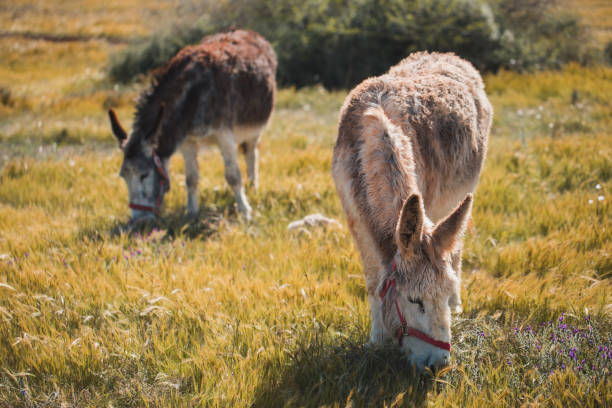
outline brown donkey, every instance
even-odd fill
[[[141,96],[135,116],[133,129],[129,138],[119,123],[114,112],[109,111],[112,129],[124,153],[124,159],[120,172],[127,184],[133,221],[150,217],[160,209],[165,192],[169,191],[168,160],[178,147],[185,160],[187,193],[187,213],[194,216],[198,213],[197,190],[199,175],[197,159],[198,144],[216,144],[220,148],[224,162],[226,180],[234,192],[239,210],[248,220],[251,216],[251,208],[246,197],[237,160],[237,146],[241,146],[245,153],[248,175],[254,188],[258,187],[258,143],[273,109],[276,90],[275,79],[277,60],[274,50],[263,37],[252,31],[235,30],[204,37],[199,45],[185,47],[165,66],[155,71],[152,87]]]
[[[355,88],[346,99],[340,115],[339,131],[333,155],[332,172],[350,230],[356,242],[363,263],[372,321],[370,342],[378,344],[391,337],[395,338],[417,368],[443,366],[450,362],[451,309],[460,310],[460,287],[462,235],[471,213],[472,198],[485,157],[493,110],[486,96],[481,77],[471,64],[452,54],[416,53],[403,60],[383,76],[368,79]]]

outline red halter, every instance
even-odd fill
[[[142,211],[150,212],[159,213],[159,210],[163,196],[166,183],[169,185],[169,178],[165,170],[159,157],[153,149],[153,158],[157,171],[159,175],[159,182],[160,184],[159,193],[157,197],[155,206],[151,206],[138,204],[130,202],[129,204],[129,208]]]
[[[450,352],[451,350],[451,344],[447,342],[444,342],[434,339],[426,334],[416,329],[409,327],[406,320],[399,307],[397,296],[397,290],[394,291],[394,303],[402,326],[398,328],[396,332],[396,337],[401,347],[403,336],[412,336],[417,338],[438,348],[446,350]],[[396,289],[396,283],[395,279],[387,279],[384,283],[380,296],[381,300],[384,298],[389,288],[392,286]],[[392,264],[392,271],[396,270],[395,259]]]

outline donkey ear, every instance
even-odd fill
[[[404,203],[399,218],[396,229],[396,242],[399,248],[404,250],[408,250],[416,243],[420,242],[422,238],[424,212],[420,195],[416,194],[412,194]]]
[[[472,194],[467,194],[466,198],[463,201],[450,215],[439,223],[435,228],[432,235],[435,245],[439,251],[444,253],[452,250],[460,240],[461,235],[463,234],[471,211],[472,203]]]
[[[108,113],[111,124],[111,126],[113,133],[118,140],[120,148],[123,148],[123,144],[127,138],[127,134],[121,125],[113,109],[109,109]]]

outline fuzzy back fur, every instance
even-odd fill
[[[277,63],[276,55],[270,44],[260,35],[252,31],[233,30],[204,37],[200,44],[183,48],[169,63],[154,72],[152,87],[140,97],[135,117],[133,133],[126,147],[126,157],[137,152],[141,143],[155,144],[159,155],[164,158],[170,156],[188,133],[206,134],[212,129],[232,129],[237,126],[255,127],[264,125],[270,117],[274,104],[276,91],[275,78]],[[162,103],[164,107],[159,140],[147,140],[155,136],[152,127],[161,111]]]
[[[481,77],[471,64],[452,54],[428,53],[424,52],[411,55],[382,76],[365,80],[349,94],[341,111],[338,133],[332,164],[332,174],[351,229],[365,263],[387,265],[397,250],[394,233],[402,204],[412,193],[421,194],[427,217],[435,223],[450,213],[466,195],[475,189],[485,157],[492,114],[492,108],[485,94]]]

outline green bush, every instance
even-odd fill
[[[249,28],[261,33],[273,44],[279,59],[278,81],[282,85],[302,86],[320,83],[329,88],[350,87],[369,76],[380,74],[412,52],[420,50],[452,51],[469,60],[481,70],[496,70],[501,67],[520,69],[558,66],[570,60],[585,61],[586,35],[574,17],[552,14],[551,0],[413,0],[226,0],[193,7],[192,13],[201,13],[202,17],[194,22],[159,31],[149,39],[132,45],[111,60],[110,74],[113,79],[124,82],[161,65],[186,44],[197,43],[204,35],[233,27]]]

